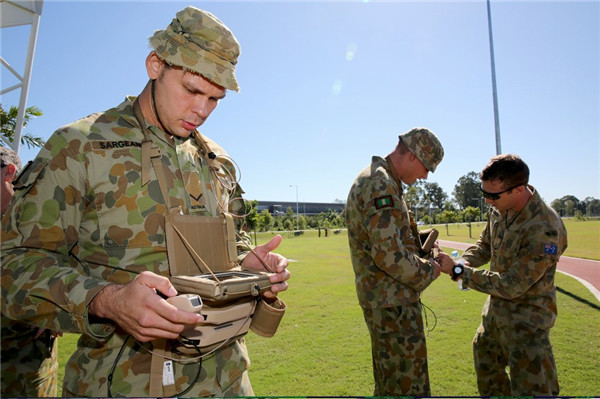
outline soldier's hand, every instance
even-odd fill
[[[452,273],[452,269],[455,264],[454,260],[447,254],[443,252],[440,252],[437,258],[439,263],[441,267],[441,271],[444,273],[451,275]]]
[[[270,277],[270,281],[273,285],[271,287],[271,291],[263,294],[267,297],[273,298],[280,292],[285,291],[288,287],[287,281],[290,277],[290,273],[287,268],[288,264],[288,259],[279,254],[271,252],[278,247],[282,240],[281,235],[276,235],[268,243],[254,247],[254,252],[247,255],[242,264],[243,268],[262,271],[267,271],[262,263],[257,257],[258,256],[264,261],[275,274]]]
[[[198,314],[183,311],[168,303],[156,293],[159,291],[167,297],[176,296],[177,292],[168,279],[151,272],[143,272],[132,281],[125,285],[112,284],[106,287],[96,295],[88,307],[90,315],[112,320],[125,331],[141,342],[145,342],[160,338],[174,339],[179,336],[186,324],[196,324],[203,321],[203,317]]]

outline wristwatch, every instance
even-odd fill
[[[457,281],[460,276],[464,273],[464,268],[462,264],[461,263],[457,263],[459,264],[454,265],[452,269],[452,275],[451,277],[453,281]]]

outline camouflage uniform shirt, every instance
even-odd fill
[[[99,291],[111,283],[125,284],[146,270],[169,277],[164,228],[165,203],[153,168],[149,184],[141,184],[141,142],[145,139],[134,115],[131,97],[115,108],[90,116],[60,129],[53,134],[32,164],[22,173],[15,186],[15,198],[3,222],[2,241],[2,314],[9,318],[49,329],[82,334],[77,349],[66,366],[64,395],[105,396],[110,373],[113,395],[148,396],[150,354],[107,320],[96,320],[88,316],[88,305]],[[213,181],[193,139],[172,138],[155,126],[150,126],[151,139],[161,150],[161,160],[165,167],[170,203],[179,205],[184,214],[216,215],[216,196]],[[190,397],[210,395],[217,386],[224,390],[245,372],[249,363],[245,344],[243,338],[204,358],[198,382],[189,393]],[[195,363],[184,367],[175,366],[175,379],[178,391],[187,387],[196,375],[199,365]],[[225,152],[209,140],[215,154]],[[227,205],[226,192],[218,201]],[[233,167],[229,164],[224,166],[234,173]]]
[[[490,295],[487,300],[483,310],[484,318],[493,319],[496,327],[520,325],[527,325],[541,329],[550,329],[554,324],[557,315],[556,296],[554,282],[556,266],[560,256],[567,247],[567,235],[565,227],[559,216],[541,198],[532,186],[528,186],[534,192],[524,209],[511,220],[507,220],[507,215],[491,208],[488,214],[488,221],[477,243],[466,250],[463,256],[474,268],[490,262],[490,271],[473,269],[466,266],[463,276],[463,285]]]
[[[355,283],[360,305],[365,308],[386,308],[418,302],[421,292],[432,283],[435,278],[433,267],[430,262],[418,256],[418,249],[411,231],[409,211],[403,197],[402,183],[386,160],[375,155],[370,166],[364,169],[356,179],[349,193],[346,206],[346,218],[352,263],[356,277]]]

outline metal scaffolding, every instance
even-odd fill
[[[21,82],[8,88],[1,87],[0,96],[17,89],[21,89],[16,125],[12,145],[13,149],[18,153],[21,139],[24,117],[27,106],[27,101],[33,61],[37,40],[39,22],[42,11],[43,0],[0,0],[0,28],[6,28],[24,25],[31,25],[29,37],[29,41],[24,69],[22,75],[17,72],[4,57],[0,57],[0,63],[6,68]]]

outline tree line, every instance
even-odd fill
[[[419,181],[407,187],[404,193],[406,201],[416,220],[420,224],[441,224],[482,221],[486,220],[489,207],[481,193],[480,188],[481,183],[478,173],[472,171],[458,179],[450,198],[436,182]],[[316,215],[309,216],[303,215],[296,215],[290,206],[284,215],[273,216],[266,209],[260,213],[251,210],[252,206],[248,205],[248,215],[246,219],[247,226],[254,231],[286,231],[322,228],[345,228],[345,220],[343,214],[332,210]],[[587,197],[581,201],[571,194],[551,201],[550,205],[561,217],[574,217],[580,219],[600,216],[600,200],[592,197]],[[257,201],[251,201],[255,210],[258,205]]]
[[[574,217],[578,219],[600,216],[600,200],[592,197],[587,197],[581,201],[573,195],[566,195],[559,199],[553,200],[550,205],[560,216],[567,217]]]
[[[245,218],[245,227],[251,231],[294,231],[292,230],[302,231],[308,229],[336,229],[345,227],[345,221],[343,213],[330,209],[326,212],[322,212],[316,215],[296,215],[292,208],[288,207],[284,215],[272,215],[266,208],[258,213],[258,201],[253,200],[246,203],[247,214]]]

